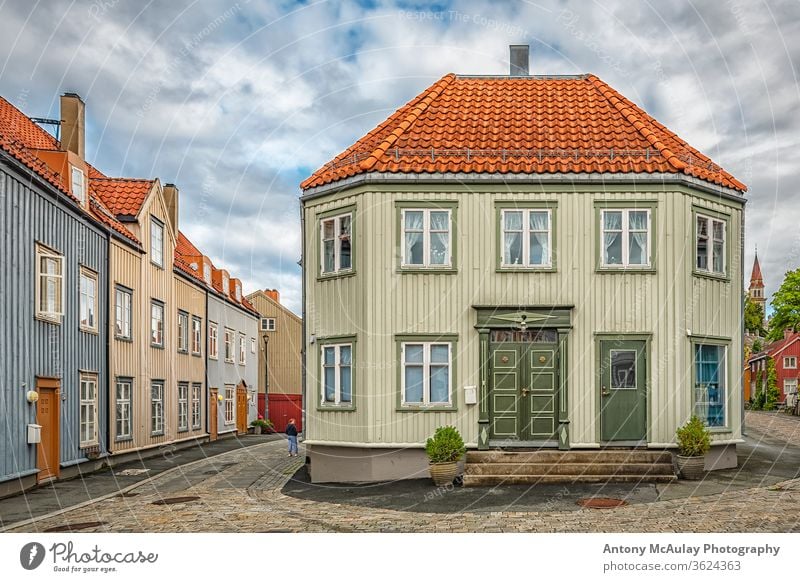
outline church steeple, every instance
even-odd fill
[[[756,248],[755,258],[751,275],[749,290],[749,295],[751,300],[758,303],[764,304],[766,300],[764,293],[764,285],[763,278],[759,262]]]

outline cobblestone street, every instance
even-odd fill
[[[281,489],[302,465],[303,451],[299,457],[287,457],[283,441],[274,441],[230,452],[193,464],[185,470],[155,478],[121,497],[116,497],[16,528],[10,531],[43,531],[66,524],[98,521],[103,524],[82,531],[151,532],[643,532],[800,532],[800,479],[785,480],[776,484],[709,495],[634,504],[616,509],[530,512],[463,510],[448,514],[361,507],[347,504],[346,493],[342,493],[342,503],[318,502],[285,495]],[[776,414],[748,413],[747,420],[751,438],[758,440],[762,430],[772,439],[796,439],[800,433],[800,421]],[[160,500],[186,496],[199,498],[172,505],[153,505]],[[438,491],[431,484],[430,492]]]

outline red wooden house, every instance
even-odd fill
[[[750,369],[750,393],[753,397],[758,391],[758,372],[761,371],[761,390],[765,389],[767,380],[767,359],[772,359],[775,363],[777,378],[777,387],[780,394],[779,402],[793,408],[797,401],[798,387],[800,375],[800,332],[794,332],[786,330],[782,339],[766,345],[762,351],[753,355],[748,361]]]

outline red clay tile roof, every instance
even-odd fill
[[[304,190],[360,174],[372,172],[403,173],[682,173],[743,192],[747,187],[594,75],[566,77],[464,77],[448,74],[403,107],[336,158],[318,170],[300,185]]]
[[[91,186],[113,213],[118,216],[135,217],[139,214],[143,203],[153,186],[155,180],[124,178],[113,178],[103,177],[90,180]]]

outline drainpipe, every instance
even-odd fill
[[[210,440],[210,394],[208,377],[209,341],[209,293],[206,287],[205,292],[206,331],[205,334],[204,370],[205,379],[203,391],[206,411],[206,431]]]
[[[106,277],[105,283],[108,291],[105,313],[106,357],[106,400],[105,404],[106,416],[106,436],[105,451],[107,459],[111,455],[110,446],[113,441],[114,436],[113,432],[116,422],[112,422],[111,399],[112,390],[115,390],[115,382],[112,381],[111,374],[111,342],[112,336],[111,309],[112,299],[115,294],[111,279],[111,233],[107,227],[106,232],[105,278]]]
[[[265,383],[264,385],[265,389],[264,396],[265,396],[264,400],[265,404],[264,409],[264,418],[268,420],[268,409],[269,379],[268,374],[269,366],[268,353],[268,349],[269,337],[267,333],[261,332],[265,334],[263,335],[264,345],[264,352],[265,366],[264,370],[265,374]]]
[[[301,230],[301,257],[300,261],[302,282],[301,293],[302,309],[301,307],[302,323],[301,350],[301,365],[302,423],[302,431],[305,436],[307,430],[307,416],[306,412],[308,404],[307,393],[306,352],[307,323],[306,310],[306,282],[304,261],[306,252],[305,235],[305,224],[303,203],[301,199],[300,208]],[[308,457],[306,457],[306,463],[308,463]]]

